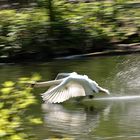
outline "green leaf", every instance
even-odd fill
[[[12,90],[14,88],[10,87],[5,87],[7,88],[2,88],[0,91],[4,94],[9,94]]]
[[[41,79],[41,77],[38,73],[34,73],[31,79],[33,81],[37,81]]]
[[[6,135],[6,131],[0,129],[0,137],[4,137]]]
[[[16,134],[11,136],[11,140],[23,140],[23,138]]]
[[[12,81],[7,81],[3,83],[3,86],[6,87],[11,87],[15,85],[16,84]]]
[[[4,104],[2,101],[0,104],[0,109],[3,108]]]
[[[22,78],[21,78],[15,83],[11,81],[7,81],[2,84],[3,86],[4,87],[0,88],[0,101],[1,99],[0,106],[0,139],[11,140],[24,140],[28,139],[28,134],[24,133],[25,126],[24,128],[23,123],[25,121],[30,124],[32,123],[33,125],[40,124],[42,123],[41,119],[33,117],[29,117],[35,119],[27,119],[29,115],[25,114],[28,115],[24,119],[25,113],[28,109],[29,106],[34,104],[38,102],[37,101],[35,97],[32,93],[32,88],[25,85],[30,81],[32,81],[31,78],[22,77],[24,78]],[[39,79],[38,75],[37,77],[36,75],[36,79]],[[22,84],[19,82],[23,82],[23,84]],[[21,131],[18,131],[19,130]]]
[[[27,77],[22,77],[18,79],[21,81],[28,81],[30,79]]]
[[[31,118],[29,121],[34,124],[42,124],[42,120],[39,118]]]

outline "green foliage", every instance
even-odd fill
[[[41,53],[47,56],[61,52],[65,52],[70,51],[71,48],[81,51],[91,50],[105,44],[99,44],[102,42],[122,42],[127,39],[130,43],[133,42],[139,42],[140,37],[139,36],[133,39],[129,40],[131,35],[139,33],[139,14],[140,16],[139,8],[134,6],[137,4],[127,0],[107,1],[96,1],[88,3],[82,2],[78,2],[76,3],[63,0],[37,0],[38,7],[27,10],[0,10],[0,56],[7,57],[23,52],[28,53]],[[93,44],[97,44],[96,46]]]
[[[29,135],[27,133],[28,129],[29,128],[25,127],[25,123],[33,125],[34,124],[38,124],[42,123],[41,119],[36,117],[27,115],[26,112],[28,109],[28,107],[32,105],[37,103],[37,101],[34,96],[32,92],[32,88],[27,84],[36,79],[38,80],[39,78],[39,76],[34,76],[30,78],[20,78],[17,82],[9,81],[4,82],[0,90],[0,133],[0,139],[5,140],[19,140],[30,139]]]
[[[0,55],[9,56],[15,55],[14,54],[22,51],[22,52],[26,51],[25,52],[33,51],[31,52],[38,51],[40,46],[41,45],[37,46],[37,45],[45,40],[45,38],[47,35],[46,27],[47,21],[47,16],[44,10],[43,10],[35,9],[37,10],[28,11],[16,12],[16,10],[1,10],[0,13],[0,49],[1,53]]]
[[[138,22],[139,19],[135,19],[130,16],[132,15],[133,17],[135,12],[135,17],[138,17],[138,13],[139,13],[138,9],[133,9],[133,7],[129,8],[129,9],[125,7],[130,4],[125,1],[116,1],[118,2],[111,1],[105,2],[107,1],[101,1],[99,2],[87,3],[69,4],[70,5],[66,8],[68,9],[69,7],[69,10],[66,15],[65,18],[67,17],[70,23],[72,23],[75,27],[75,25],[79,26],[83,26],[89,31],[91,36],[96,39],[97,38],[109,37],[110,40],[117,40],[121,41],[126,38],[127,38],[127,34],[130,34],[135,33],[130,31],[130,26],[132,30],[135,31],[137,30],[139,25],[131,22],[132,18],[133,19]],[[128,18],[129,16],[128,21],[124,21],[120,19],[125,19],[126,15]],[[124,32],[124,28],[128,30]],[[133,15],[132,12],[129,11],[133,11]],[[127,9],[127,13],[126,11]]]

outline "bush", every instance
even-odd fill
[[[41,44],[43,44],[47,37],[47,29],[46,31],[47,25],[47,17],[45,13],[41,10],[37,10],[17,12],[16,10],[3,10],[1,11],[0,12],[0,47],[1,53],[0,55],[3,55],[9,57],[14,55],[19,52],[32,52],[40,50]]]
[[[8,57],[23,53],[38,53],[40,56],[51,57],[54,55],[61,53],[68,53],[76,51],[80,53],[83,53],[87,51],[100,49],[100,47],[104,48],[104,46],[111,42],[127,42],[129,39],[129,43],[134,42],[139,42],[140,38],[139,33],[139,16],[140,12],[138,7],[135,7],[135,2],[128,1],[124,0],[110,1],[91,2],[87,3],[83,2],[71,3],[67,1],[61,0],[55,0],[51,1],[52,3],[51,10],[47,4],[47,0],[38,0],[39,7],[27,9],[17,10],[0,10],[0,56]],[[135,35],[135,39],[131,37]]]
[[[0,90],[0,133],[0,139],[5,140],[25,140],[30,139],[31,134],[27,133],[27,132],[29,128],[25,127],[26,124],[37,124],[41,123],[41,119],[33,116],[27,115],[26,112],[30,106],[37,103],[37,101],[32,93],[32,88],[26,85],[30,82],[28,81],[33,81],[38,79],[38,77],[34,76],[31,78],[21,78],[17,81],[19,82],[8,81],[4,82]]]

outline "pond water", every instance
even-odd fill
[[[0,82],[7,80],[15,80],[19,77],[31,76],[34,73],[39,73],[43,77],[42,81],[53,79],[60,72],[71,72],[75,71],[81,74],[86,74],[92,79],[93,79],[103,87],[109,89],[111,96],[105,97],[98,97],[91,100],[84,100],[80,103],[72,102],[67,102],[63,104],[44,104],[39,94],[46,90],[46,88],[36,90],[35,93],[39,100],[39,104],[36,108],[32,108],[32,112],[37,114],[42,117],[44,121],[43,125],[33,128],[31,133],[35,133],[37,140],[46,140],[50,138],[70,138],[76,140],[103,140],[101,139],[110,140],[140,140],[140,71],[140,56],[135,54],[132,55],[120,56],[98,57],[85,59],[69,60],[55,60],[51,62],[43,63],[21,64],[23,65],[15,64],[0,64]]]

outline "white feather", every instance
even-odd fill
[[[88,78],[88,76],[84,75],[80,75],[74,72],[75,73],[68,74],[64,74],[64,76],[68,75],[68,76],[62,79],[62,82],[56,86],[54,86],[48,89],[42,96],[44,101],[52,103],[59,103],[67,100],[73,97],[83,96],[90,95],[94,92],[93,91],[97,93],[100,91],[106,92],[108,95],[109,91],[101,87],[94,81]],[[58,77],[62,76],[63,77],[63,74],[61,74],[56,77]]]

